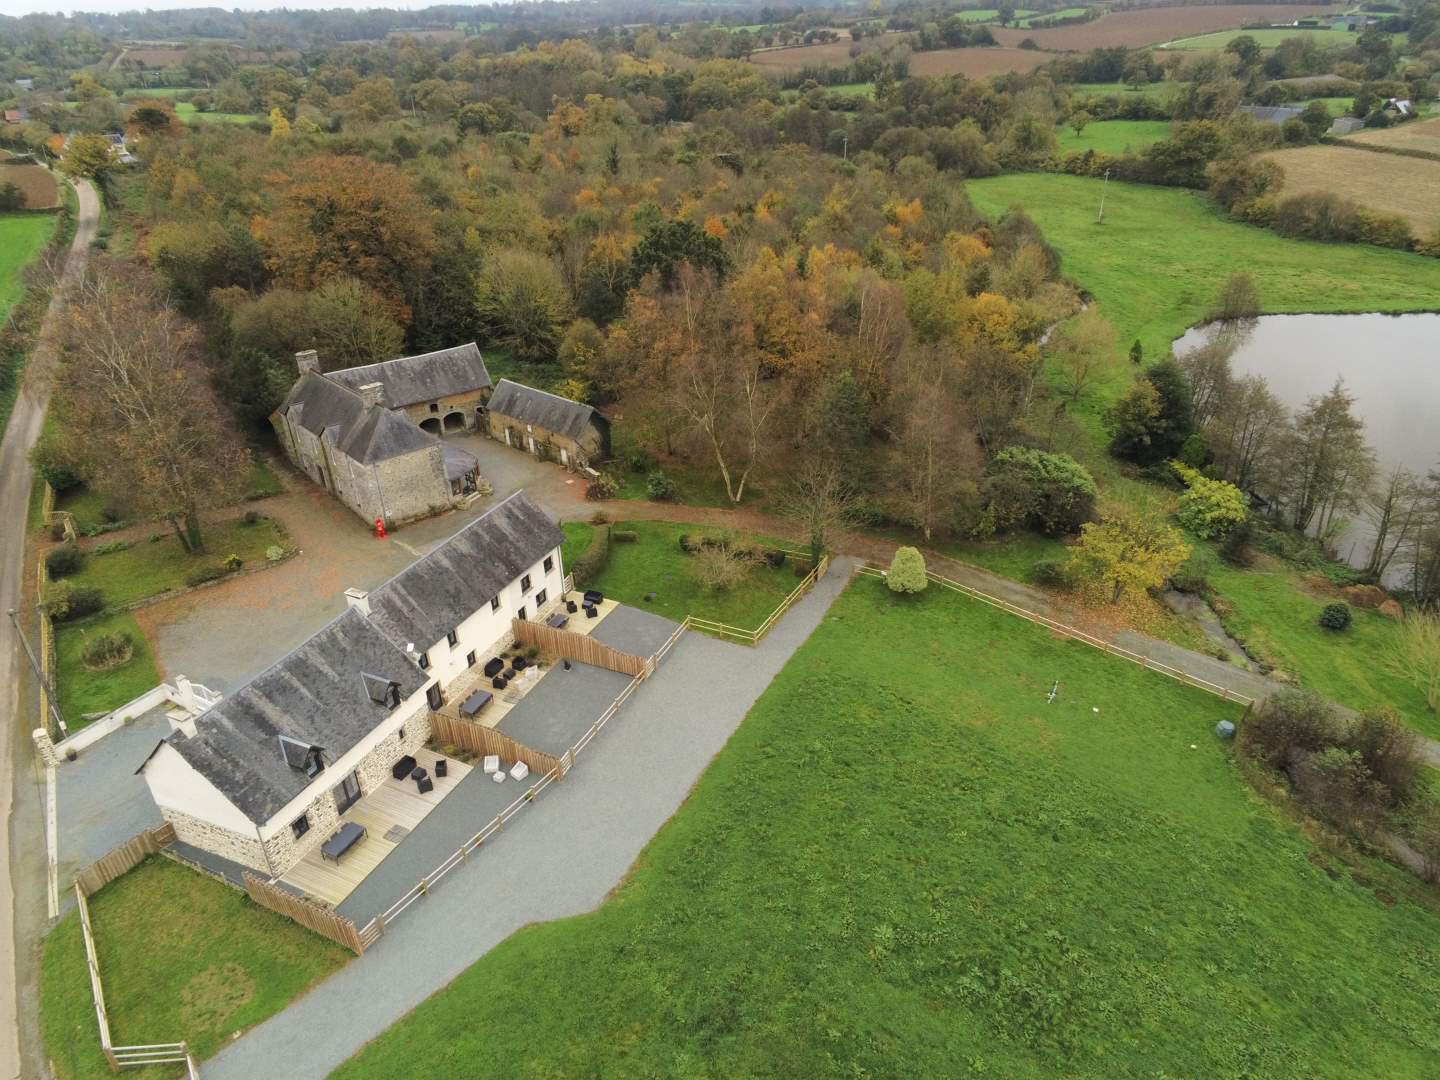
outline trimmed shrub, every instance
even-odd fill
[[[115,553],[129,549],[131,545],[129,541],[125,540],[116,540],[96,545],[92,550],[92,554],[99,556]]]
[[[1248,500],[1238,487],[1225,481],[1211,479],[1192,468],[1177,461],[1171,463],[1174,470],[1189,487],[1180,497],[1175,517],[1180,524],[1202,539],[1222,538],[1248,518]]]
[[[254,510],[247,510],[242,518],[243,524],[247,526],[253,526],[259,523],[262,519],[262,515],[258,512]]]
[[[1323,608],[1318,619],[1318,624],[1323,628],[1334,631],[1344,631],[1350,627],[1352,620],[1352,614],[1349,606],[1342,602],[1332,602]]]
[[[186,579],[186,584],[192,587],[214,581],[226,576],[229,572],[225,566],[213,564],[196,569],[189,574]]]
[[[46,605],[48,613],[55,621],[68,621],[78,619],[101,611],[104,607],[103,593],[97,588],[86,586],[78,586],[67,583],[50,592]]]
[[[637,532],[629,530],[617,530],[612,530],[611,539],[617,543],[635,543],[639,541],[639,536]]]
[[[704,590],[713,592],[728,591],[743,581],[749,570],[749,562],[742,559],[725,545],[717,544],[707,546],[695,553],[689,569],[692,577]]]
[[[47,432],[40,436],[29,455],[36,472],[58,493],[80,484],[80,479],[64,449],[61,437],[53,432]]]
[[[608,565],[610,554],[611,528],[607,525],[596,528],[585,550],[571,568],[576,588],[583,588],[589,585]]]
[[[904,594],[914,594],[924,591],[928,584],[925,562],[923,556],[916,548],[907,546],[897,549],[886,577],[887,586],[893,592]]]
[[[285,549],[277,545],[272,545],[266,548],[265,555],[268,562],[276,562],[280,561],[285,557],[286,553]]]
[[[1060,588],[1067,587],[1071,582],[1068,566],[1063,560],[1045,559],[1037,561],[1032,565],[1030,575],[1032,581],[1042,586]]]
[[[109,670],[127,663],[133,655],[134,643],[128,634],[121,632],[105,632],[91,636],[86,642],[81,651],[81,661],[88,670],[96,671]]]
[[[619,488],[617,482],[607,474],[601,473],[586,486],[586,499],[592,501],[604,501],[613,497]]]
[[[83,563],[83,553],[74,545],[68,543],[53,549],[47,553],[45,562],[47,571],[51,578],[62,578],[78,571]]]
[[[649,474],[647,481],[647,497],[653,501],[675,501],[677,497],[677,489],[673,481],[662,472],[656,471]]]

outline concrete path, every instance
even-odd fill
[[[699,777],[776,674],[817,625],[850,576],[854,560],[838,559],[815,589],[791,610],[757,649],[734,645],[693,633],[684,636],[660,668],[581,757],[569,778],[546,792],[487,847],[404,915],[370,952],[202,1065],[205,1080],[241,1080],[282,1074],[294,1080],[319,1080],[523,925],[590,912],[618,885],[652,836],[680,806]],[[416,1048],[417,1071],[424,1072],[425,1048]]]
[[[37,1019],[38,941],[45,930],[46,845],[40,806],[26,789],[36,785],[29,733],[35,726],[33,715],[20,714],[31,707],[29,693],[34,678],[10,628],[0,654],[0,686],[6,687],[0,709],[6,735],[0,739],[0,805],[4,806],[8,827],[0,832],[0,1077],[19,1077],[22,1072],[21,1046],[25,1046],[25,1074],[39,1074],[40,1060]],[[58,317],[64,312],[66,290],[83,271],[99,222],[99,200],[91,184],[81,180],[75,185],[79,198],[76,233],[68,253],[62,281],[54,291],[38,343],[29,360],[21,389],[0,446],[0,613],[21,607],[26,581],[23,559],[28,506],[33,473],[27,454],[38,437],[50,397],[51,377],[59,356],[53,342]],[[21,997],[28,1003],[23,1013],[16,1006]]]

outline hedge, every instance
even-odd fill
[[[583,588],[590,584],[608,565],[611,540],[609,524],[595,529],[588,546],[572,567],[572,574],[577,588]]]

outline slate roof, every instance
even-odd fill
[[[1299,108],[1275,106],[1265,106],[1248,105],[1240,107],[1237,111],[1248,114],[1258,121],[1266,123],[1281,124],[1288,119],[1301,117],[1303,110]]]
[[[590,406],[580,403],[503,378],[495,389],[488,406],[490,411],[576,440],[583,435],[585,429],[597,420],[604,425],[604,419]]]
[[[332,441],[339,450],[360,463],[370,464],[434,446],[437,440],[411,423],[403,416],[384,408],[369,409],[359,394],[324,375],[309,373],[299,379],[277,411],[284,416],[299,410],[291,419],[318,437],[328,430]]]
[[[400,647],[413,643],[417,650],[427,650],[563,541],[561,529],[521,490],[506,499],[389,581],[368,594],[372,621]]]
[[[415,693],[428,682],[428,676],[379,627],[351,608],[288,655],[196,719],[196,735],[172,734],[166,741],[252,821],[261,824],[271,819],[313,781],[302,769],[289,764],[279,736],[320,749],[327,764],[337,760],[373,731],[392,711],[373,699],[370,684],[376,677],[398,683],[400,701]]]
[[[381,383],[384,387],[384,402],[390,409],[469,393],[493,386],[478,345],[472,342],[458,347],[326,373],[328,378],[352,389],[371,383]]]

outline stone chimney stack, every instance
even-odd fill
[[[357,610],[364,616],[369,617],[371,611],[368,599],[368,593],[364,590],[352,587],[345,590],[344,594],[349,607]]]
[[[295,353],[298,375],[302,377],[309,373],[320,373],[320,364],[317,351],[312,349]]]
[[[358,392],[364,400],[367,407],[384,407],[384,385],[377,382],[362,385],[358,388]]]

